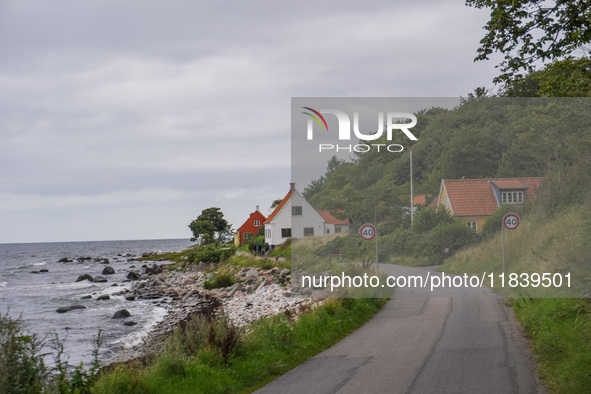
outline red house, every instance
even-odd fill
[[[255,212],[251,213],[249,218],[242,225],[237,231],[235,235],[235,240],[234,242],[236,246],[242,245],[246,241],[254,236],[265,221],[266,217],[259,211],[259,206],[257,206]]]

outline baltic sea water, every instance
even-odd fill
[[[145,252],[173,252],[188,248],[192,243],[187,239],[164,239],[159,240],[106,241],[41,243],[0,244],[0,312],[14,318],[21,317],[29,330],[43,338],[52,333],[57,333],[60,339],[65,340],[65,349],[71,365],[77,365],[82,361],[86,363],[90,361],[94,338],[100,329],[104,335],[104,343],[101,353],[103,363],[113,361],[121,351],[126,351],[140,344],[149,330],[167,314],[166,306],[151,300],[127,301],[123,296],[112,295],[132,286],[126,276],[133,265],[139,270],[143,262],[131,261]],[[138,323],[133,326],[124,326],[122,320],[112,319],[113,313],[120,309],[126,309],[133,315],[127,319]],[[77,278],[84,274],[107,277],[107,283],[94,283],[87,280],[76,282]],[[64,313],[56,313],[57,308],[76,304],[84,305],[87,309],[79,309]],[[100,275],[107,264],[115,269],[114,275]],[[101,301],[96,298],[104,293],[112,297],[108,300]],[[63,258],[68,258],[73,262],[58,262]],[[91,295],[92,299],[81,299],[86,295]],[[97,260],[107,258],[108,264]],[[35,273],[43,270],[48,272]]]

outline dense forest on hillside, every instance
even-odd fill
[[[418,122],[412,132],[419,138],[402,153],[376,152],[357,153],[350,162],[333,157],[328,163],[325,175],[311,183],[303,194],[316,209],[343,210],[352,223],[352,235],[330,242],[320,253],[345,253],[355,258],[371,255],[369,245],[362,243],[355,230],[365,222],[377,223],[378,232],[383,240],[380,251],[385,258],[404,256],[420,257],[424,264],[439,263],[445,256],[440,253],[444,248],[452,253],[464,246],[478,241],[481,237],[443,214],[421,209],[415,217],[415,226],[411,229],[408,211],[410,196],[410,149],[413,156],[414,194],[431,194],[433,199],[438,193],[442,179],[532,176],[545,176],[547,180],[542,187],[538,204],[544,204],[543,210],[550,214],[568,205],[588,203],[591,183],[591,124],[590,99],[582,97],[515,97],[517,92],[526,91],[531,95],[543,96],[541,86],[553,93],[561,91],[548,88],[551,82],[567,86],[574,64],[586,71],[590,63],[584,59],[574,63],[570,60],[550,66],[546,69],[506,86],[500,96],[488,97],[483,89],[478,89],[453,109],[431,108],[417,113]],[[384,137],[375,143],[388,143]],[[562,68],[569,70],[561,74],[556,72]],[[555,76],[564,76],[564,81]]]

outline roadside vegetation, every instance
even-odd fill
[[[163,352],[145,365],[129,363],[104,372],[94,386],[93,393],[160,393],[164,392],[191,393],[252,392],[338,341],[362,325],[386,303],[385,299],[331,299],[295,319],[287,314],[281,314],[255,322],[247,332],[233,328],[222,315],[211,321],[201,318],[194,319],[183,329],[178,329],[166,342]]]
[[[54,333],[49,335],[49,339],[40,337],[30,331],[21,319],[11,317],[8,312],[0,314],[0,394],[6,394],[65,393],[78,393],[82,394],[91,393],[92,385],[100,368],[99,351],[104,337],[100,330],[94,340],[94,348],[90,365],[79,364],[71,369],[68,365],[68,360],[64,350],[64,341]],[[52,357],[51,367],[46,361],[46,357]],[[46,353],[48,347],[51,351]]]

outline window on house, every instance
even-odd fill
[[[314,236],[314,228],[312,227],[307,227],[309,228],[304,228],[304,235],[305,237],[310,236]]]
[[[244,240],[248,240],[248,239],[252,238],[252,236],[253,234],[249,232],[245,232],[243,236]]]
[[[341,233],[341,227],[339,226],[335,226],[335,232],[336,234]]]
[[[292,206],[292,215],[295,216],[301,216],[302,214],[302,206]]]
[[[282,238],[290,238],[291,236],[291,228],[282,228],[281,230],[281,234]]]
[[[524,200],[523,191],[506,191],[502,192],[502,203],[511,204],[520,204],[524,202]]]
[[[269,229],[265,231],[266,238],[269,239],[271,238],[271,230]]]
[[[260,225],[260,220],[255,220],[254,222],[254,226],[257,227],[261,226]]]
[[[326,229],[326,234],[330,234],[330,229]]]
[[[477,222],[475,221],[470,221],[466,222],[466,225],[470,228],[476,231],[478,230]]]

